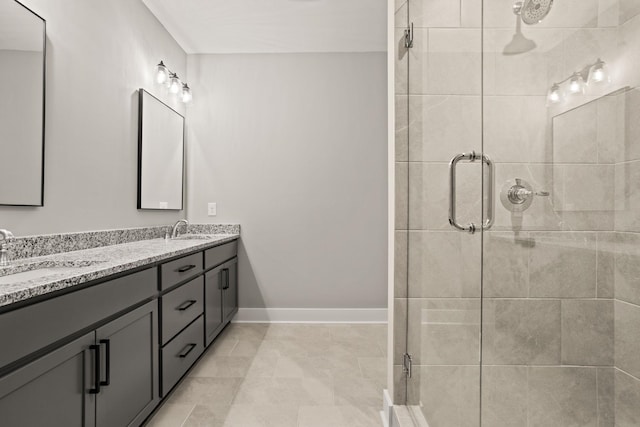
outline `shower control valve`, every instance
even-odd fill
[[[545,197],[549,196],[549,192],[545,191],[534,191],[531,185],[526,181],[516,177],[514,180],[508,180],[504,185],[501,192],[501,202],[506,209],[512,212],[521,212],[529,208],[533,202],[534,196],[540,196]]]

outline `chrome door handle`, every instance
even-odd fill
[[[474,162],[479,159],[488,166],[489,173],[488,186],[486,184],[488,205],[487,208],[487,218],[482,224],[482,229],[487,230],[493,225],[494,219],[494,188],[494,164],[488,156],[477,154],[474,150],[470,153],[462,153],[453,157],[449,164],[449,222],[451,226],[458,230],[468,232],[472,234],[477,230],[477,226],[473,222],[465,226],[461,225],[457,222],[456,213],[456,168],[458,163],[463,160]]]

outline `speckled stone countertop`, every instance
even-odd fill
[[[240,238],[239,234],[226,233],[228,234],[193,234],[170,240],[159,238],[138,241],[60,253],[37,257],[18,259],[10,262],[9,266],[0,268],[0,307],[67,288],[177,256]]]

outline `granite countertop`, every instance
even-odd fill
[[[10,263],[8,267],[0,267],[0,307],[67,288],[184,254],[200,250],[215,245],[238,239],[240,234],[199,234],[170,240],[158,238],[55,254],[45,256],[19,259]]]

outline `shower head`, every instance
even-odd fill
[[[515,14],[520,16],[523,22],[528,25],[533,25],[541,22],[549,13],[554,0],[525,0],[516,2],[513,7],[513,10]]]

